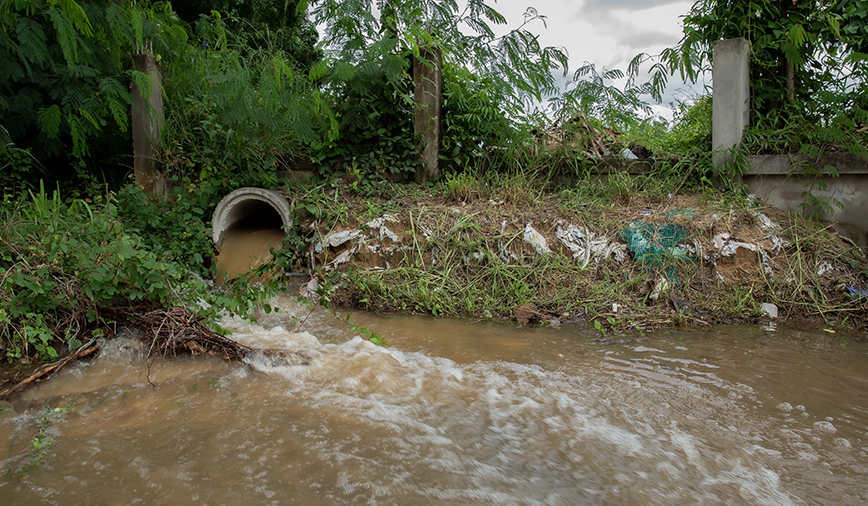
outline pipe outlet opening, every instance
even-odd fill
[[[222,199],[215,209],[212,219],[212,239],[219,252],[222,248],[227,231],[242,228],[253,228],[260,229],[275,228],[282,229],[284,233],[292,227],[289,204],[285,197],[276,191],[250,187],[235,190]]]

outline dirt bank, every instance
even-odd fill
[[[868,277],[864,253],[830,227],[787,215],[758,201],[719,194],[678,195],[656,200],[626,196],[608,204],[582,202],[559,195],[546,196],[513,194],[511,199],[471,195],[461,199],[418,191],[411,195],[364,196],[345,191],[337,201],[347,209],[339,223],[309,222],[304,226],[316,234],[311,252],[322,285],[332,287],[333,302],[378,311],[404,311],[429,314],[503,319],[551,325],[592,321],[597,328],[642,329],[671,325],[707,325],[772,319],[807,320],[828,325],[847,325],[865,331]]]

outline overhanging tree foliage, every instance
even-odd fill
[[[131,69],[130,56],[138,49],[148,47],[163,55],[185,40],[186,34],[168,4],[162,2],[102,1],[80,2],[73,0],[0,0],[0,139],[5,152],[29,148],[42,163],[54,158],[62,167],[72,162],[79,164],[100,144],[117,151],[118,135],[128,129],[131,98],[129,83],[133,80],[146,90],[148,77]]]
[[[318,32],[305,11],[298,9],[298,0],[189,0],[172,4],[178,16],[192,27],[196,26],[202,17],[210,17],[214,11],[223,13],[229,30],[238,38],[244,40],[244,44],[252,50],[278,50],[290,57],[295,67],[307,69],[320,58],[320,53],[315,47],[318,40]]]
[[[829,1],[825,0],[699,0],[684,19],[684,36],[678,46],[662,52],[662,62],[655,67],[655,85],[665,81],[665,71],[678,72],[684,78],[695,80],[703,72],[710,70],[712,44],[718,40],[741,37],[750,41],[752,123],[757,124],[768,119],[774,120],[794,113],[818,120],[824,124],[851,127],[868,123],[865,95],[868,54],[863,53],[868,47],[868,0]]]
[[[554,71],[567,68],[567,57],[563,49],[541,46],[536,35],[526,29],[529,22],[546,20],[534,10],[529,8],[524,25],[498,36],[494,28],[506,24],[506,18],[482,0],[469,0],[463,8],[457,1],[407,0],[322,0],[310,3],[315,22],[325,27],[324,47],[331,59],[314,70],[325,76],[329,64],[337,74],[349,72],[347,64],[353,67],[381,60],[388,79],[397,81],[406,67],[390,56],[403,50],[415,58],[422,58],[424,46],[435,44],[442,52],[445,63],[452,63],[466,68],[488,84],[494,93],[501,97],[504,110],[514,117],[523,117],[527,103],[541,101],[544,95],[557,91]]]

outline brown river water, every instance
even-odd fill
[[[260,316],[257,325],[226,317],[222,325],[249,346],[304,352],[310,365],[278,366],[260,356],[241,364],[194,357],[147,361],[133,340],[120,337],[103,344],[99,358],[71,366],[11,404],[0,404],[0,505],[218,505],[222,504],[377,505],[857,505],[868,504],[868,345],[819,329],[741,326],[650,332],[618,344],[592,344],[599,335],[591,328],[516,327],[507,323],[351,313],[350,320],[383,336],[391,345],[379,348],[359,337],[342,319],[284,296],[271,302],[282,311]]]

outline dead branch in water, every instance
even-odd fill
[[[226,360],[240,359],[254,350],[215,332],[203,324],[204,317],[194,315],[181,308],[153,310],[140,315],[127,315],[131,324],[142,331],[139,338],[148,349],[148,356],[158,355],[163,356],[170,355],[174,356],[179,352],[220,357]]]
[[[43,381],[49,378],[54,374],[60,371],[64,366],[70,362],[84,358],[98,352],[98,347],[92,346],[95,340],[91,340],[90,342],[80,347],[76,352],[57,362],[41,367],[34,373],[11,387],[0,393],[0,400],[6,400],[13,394],[22,390],[32,384]]]

